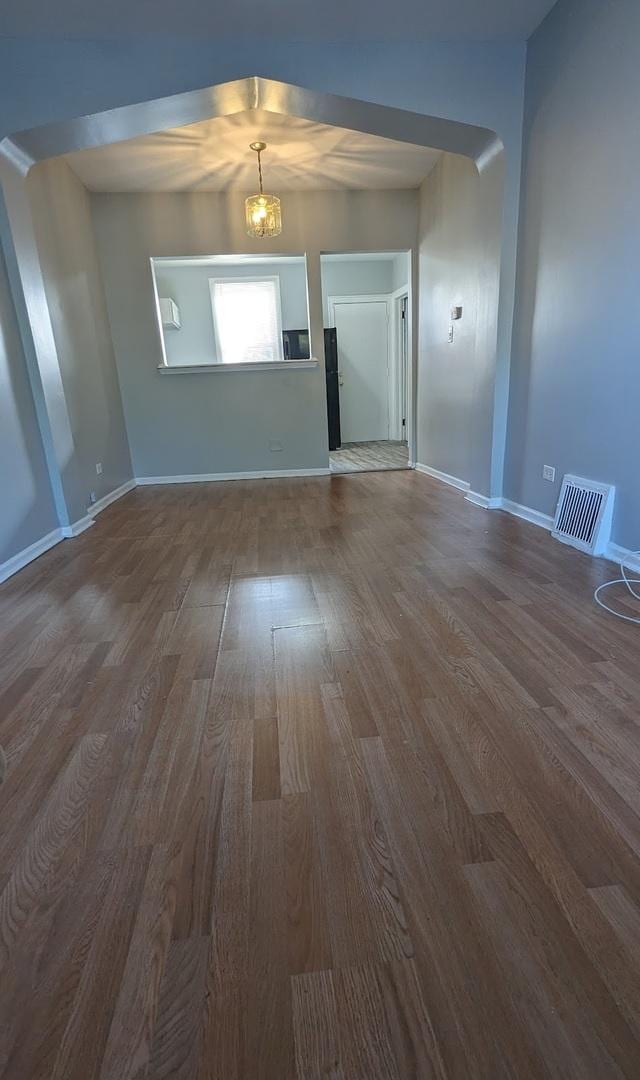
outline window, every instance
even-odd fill
[[[291,369],[317,367],[317,362],[310,354],[306,257],[300,254],[280,255],[219,254],[204,256],[159,256],[150,259],[156,306],[155,314],[159,331],[159,371],[166,374]]]
[[[283,343],[279,280],[276,276],[263,278],[209,279],[218,362],[225,364],[283,361]]]

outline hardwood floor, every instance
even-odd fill
[[[0,1076],[14,1080],[290,1080],[404,1080],[408,1078],[605,1080],[640,1076],[640,640],[637,627],[616,621],[592,604],[591,589],[615,568],[564,547],[533,526],[470,506],[458,492],[410,472],[137,489],[103,513],[91,531],[52,550],[0,588],[0,734],[10,765],[0,796]]]
[[[343,443],[340,450],[330,452],[330,469],[332,473],[349,473],[367,471],[395,470],[408,468],[408,451],[407,444],[402,442],[385,440],[357,443]]]

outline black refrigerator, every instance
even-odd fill
[[[329,450],[338,450],[341,445],[337,336],[336,328],[325,328],[324,333],[328,430]],[[286,359],[308,359],[310,355],[308,330],[285,330],[283,334],[284,355]]]
[[[327,409],[329,450],[338,450],[341,445],[339,385],[337,336],[337,332],[335,328],[325,328],[324,333],[326,376]]]

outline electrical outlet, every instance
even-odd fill
[[[542,471],[542,476],[544,480],[551,482],[555,481],[555,477],[556,471],[554,467],[548,465],[544,465]]]
[[[89,503],[90,505],[94,505],[97,501],[97,496],[95,491],[91,491],[89,495]]]
[[[102,463],[96,463],[96,474],[98,475],[102,474],[103,470],[103,466]]]
[[[452,323],[449,327],[448,335],[448,339],[449,343],[453,343],[454,341],[454,327]]]
[[[272,452],[281,452],[283,449],[283,443],[277,440],[269,440],[268,448]]]

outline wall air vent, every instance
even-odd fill
[[[562,542],[594,555],[604,554],[610,538],[612,522],[615,490],[613,485],[602,484],[572,475],[565,475],[563,481],[555,517],[552,535]]]

